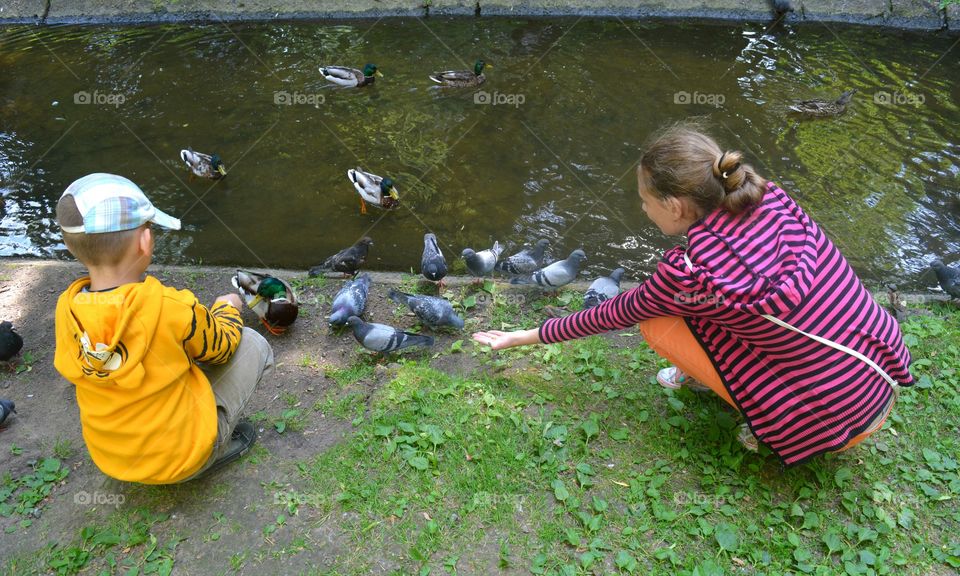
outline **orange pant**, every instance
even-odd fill
[[[729,404],[739,411],[722,382],[711,361],[682,318],[676,317],[661,317],[639,322],[639,328],[650,348],[659,355],[669,361],[683,373],[705,385]],[[851,439],[840,451],[848,449],[856,445],[881,427],[892,409],[892,400],[883,416],[866,431]]]

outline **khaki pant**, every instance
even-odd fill
[[[263,336],[249,327],[243,327],[240,344],[229,361],[225,364],[204,366],[204,371],[214,392],[217,408],[218,425],[217,436],[213,450],[207,462],[193,475],[183,481],[190,480],[203,472],[213,464],[229,447],[233,431],[239,421],[241,413],[260,382],[272,374],[274,367],[274,357],[272,348]]]

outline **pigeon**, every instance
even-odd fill
[[[315,277],[330,272],[342,272],[346,277],[355,275],[359,269],[365,262],[369,249],[374,243],[370,237],[364,236],[353,245],[340,251],[336,254],[327,258],[322,264],[310,268],[308,273],[309,277]]]
[[[768,0],[773,12],[775,22],[778,22],[784,18],[788,12],[794,12],[794,9],[791,5],[790,0]]]
[[[934,271],[942,289],[954,299],[960,298],[960,271],[959,269],[944,265],[945,264],[939,259],[932,262],[930,266]]]
[[[556,290],[574,280],[578,274],[581,263],[587,258],[583,250],[578,249],[573,251],[567,259],[553,263],[536,271],[532,275],[512,278],[510,284],[536,284],[545,290]]]
[[[365,348],[372,351],[386,353],[413,346],[432,346],[434,342],[433,337],[405,332],[388,325],[365,322],[357,316],[351,316],[347,322],[352,328],[355,339]]]
[[[353,280],[345,283],[335,297],[332,304],[332,311],[328,319],[329,326],[344,326],[350,316],[362,316],[365,310],[367,298],[371,281],[369,274],[363,273]]]
[[[9,400],[4,399],[0,399],[0,424],[2,424],[11,413],[16,413],[15,406],[14,402]]]
[[[617,268],[608,276],[598,278],[592,282],[585,294],[584,299],[584,309],[589,309],[618,295],[620,291],[620,281],[625,271],[623,268]]]
[[[0,323],[0,361],[8,361],[22,349],[23,343],[22,337],[14,331],[12,323],[8,321],[4,321]]]
[[[463,329],[465,321],[455,313],[450,302],[443,298],[432,296],[414,295],[391,289],[387,296],[396,303],[408,306],[423,323],[433,328],[449,325],[459,329]]]
[[[421,263],[421,274],[428,280],[437,284],[442,287],[442,282],[447,273],[447,265],[443,255],[439,247],[436,236],[432,233],[428,233],[424,235],[424,248]]]
[[[486,276],[492,272],[503,249],[496,240],[491,248],[477,253],[472,248],[466,248],[462,251],[462,255],[471,274],[478,278]]]
[[[547,239],[540,239],[532,249],[525,249],[503,260],[497,262],[493,268],[497,271],[513,275],[520,275],[531,274],[538,269],[544,266],[544,254],[549,242]]]

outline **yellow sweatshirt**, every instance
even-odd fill
[[[222,301],[209,311],[190,291],[166,287],[149,275],[143,282],[126,284],[104,292],[83,292],[90,283],[89,277],[76,280],[58,299],[55,318],[56,334],[55,368],[75,386],[84,440],[94,462],[103,473],[119,480],[153,484],[173,483],[193,475],[210,458],[217,433],[217,410],[211,386],[196,362],[226,363],[239,345],[242,327],[239,310]]]

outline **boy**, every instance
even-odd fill
[[[189,291],[165,287],[152,275],[140,280],[151,261],[154,245],[151,224],[175,230],[180,228],[180,221],[154,208],[138,186],[124,177],[96,172],[71,183],[57,203],[57,217],[68,250],[89,270],[89,276],[77,280],[60,296],[56,310],[56,369],[75,386],[84,439],[93,461],[103,473],[119,480],[152,484],[167,484],[189,480],[242,456],[255,441],[255,430],[249,422],[238,422],[240,413],[259,382],[273,371],[273,351],[261,334],[243,326],[239,311],[242,303],[237,294],[220,295],[209,310]],[[198,361],[214,365],[201,372]]]

